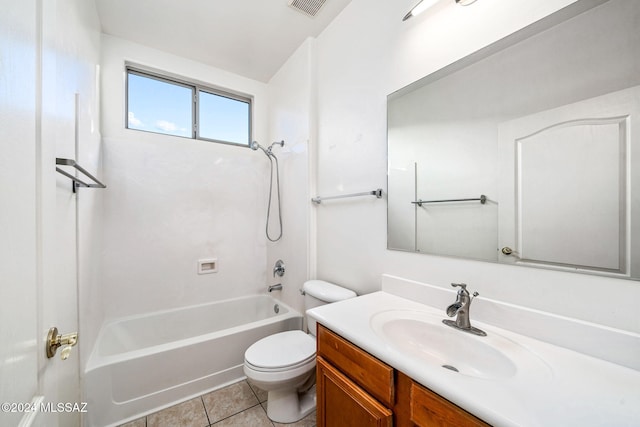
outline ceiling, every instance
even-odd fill
[[[351,0],[327,0],[314,18],[288,6],[288,0],[96,0],[103,32],[108,34],[203,63],[263,82],[268,82],[281,66],[308,36],[318,36]]]

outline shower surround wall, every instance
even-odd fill
[[[125,60],[213,86],[253,95],[253,138],[263,143],[267,140],[267,85],[259,82],[110,36],[102,35],[102,112],[105,179],[109,186],[104,202],[104,228],[102,301],[105,319],[227,299],[243,295],[264,292],[267,284],[266,246],[264,234],[264,213],[268,184],[268,163],[263,155],[247,148],[125,129]],[[218,273],[197,275],[197,260],[212,257],[218,259]]]
[[[314,53],[315,39],[309,38],[304,42],[271,79],[268,86],[269,102],[269,123],[270,141],[285,139],[285,146],[281,149],[275,146],[274,151],[279,158],[282,202],[283,232],[282,240],[275,242],[268,242],[267,265],[269,269],[268,279],[270,283],[283,283],[283,290],[276,296],[300,312],[304,311],[304,299],[299,290],[309,277],[313,262],[309,243],[311,239],[309,234],[313,211],[310,201],[310,164],[313,158],[314,128]],[[271,269],[279,258],[286,264],[286,274],[282,277],[272,277]],[[278,230],[276,211],[272,209],[270,230]]]

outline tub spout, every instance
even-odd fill
[[[271,292],[275,290],[282,290],[282,284],[278,284],[274,285],[270,285],[268,289],[268,292]]]

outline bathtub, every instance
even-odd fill
[[[207,392],[243,378],[244,353],[249,346],[261,338],[278,332],[302,328],[302,315],[269,295],[253,295],[213,303],[112,320],[103,325],[84,372],[84,401],[88,402],[87,413],[83,423],[87,426],[96,427],[117,425]]]

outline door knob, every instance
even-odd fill
[[[502,254],[506,255],[518,260],[522,260],[520,253],[513,249],[509,247],[503,247],[501,250]]]
[[[46,346],[46,354],[48,358],[52,358],[55,355],[58,348],[64,346],[64,347],[61,351],[61,359],[66,360],[71,353],[72,347],[76,345],[78,338],[78,333],[76,332],[62,335],[58,334],[58,330],[56,327],[52,327],[48,332]]]

